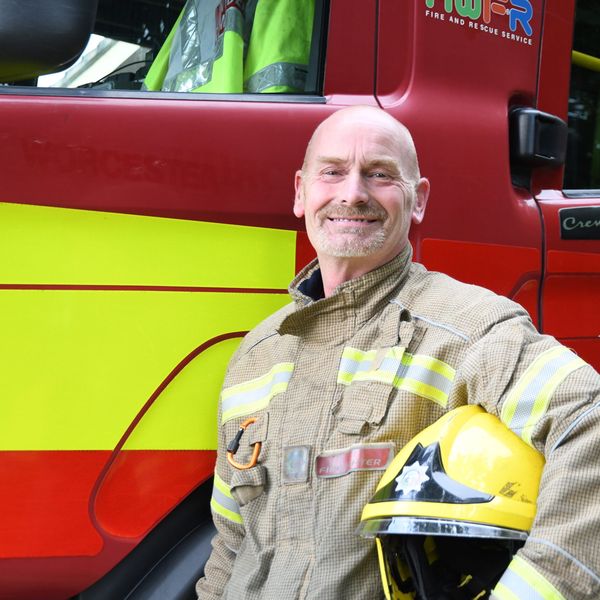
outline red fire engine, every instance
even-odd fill
[[[593,0],[414,0],[316,0],[305,89],[299,92],[262,94],[150,91],[141,89],[145,74],[184,6],[184,0],[81,0],[35,3],[0,0],[0,144],[2,187],[0,194],[0,332],[0,600],[188,598],[208,554],[211,531],[208,503],[216,442],[216,404],[227,359],[247,329],[288,301],[285,289],[298,268],[312,256],[302,225],[292,216],[293,176],[315,124],[339,108],[356,104],[377,104],[408,125],[416,140],[423,175],[431,179],[432,191],[426,219],[411,235],[416,258],[429,268],[490,288],[523,304],[541,331],[555,336],[599,369],[600,361],[600,8]],[[138,59],[82,83],[47,85],[37,76],[67,67],[80,54],[91,31],[107,40],[136,44]],[[213,0],[221,17],[230,4]],[[88,68],[102,52],[85,54]]]

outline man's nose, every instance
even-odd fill
[[[367,203],[369,199],[369,195],[367,185],[362,174],[359,172],[350,171],[344,179],[344,183],[340,192],[340,201],[349,205]]]

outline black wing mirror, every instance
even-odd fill
[[[82,53],[92,32],[95,20],[98,0],[0,0],[0,82],[9,82],[35,78],[37,76],[62,70],[74,63]]]

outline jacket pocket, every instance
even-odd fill
[[[391,397],[394,391],[393,386],[381,383],[371,382],[361,382],[352,384],[342,390],[342,398],[335,413],[337,429],[342,433],[352,435],[364,435],[381,424],[386,414]]]
[[[246,470],[234,470],[231,480],[230,486],[231,494],[241,508],[245,506],[263,494],[265,490],[266,482],[266,470],[262,465],[258,464]]]

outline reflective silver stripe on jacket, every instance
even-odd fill
[[[338,374],[337,382],[346,385],[359,381],[377,381],[390,384],[397,388],[412,392],[420,396],[434,401],[442,406],[446,406],[455,376],[455,370],[449,365],[435,358],[424,355],[412,355],[408,353],[400,346],[385,349],[364,351],[349,347],[344,348]]]
[[[255,73],[246,80],[244,84],[245,91],[251,93],[260,93],[274,86],[285,86],[291,88],[289,91],[304,92],[308,70],[307,65],[283,62],[270,64]]]
[[[222,424],[234,418],[255,412],[266,408],[274,396],[287,390],[294,368],[294,363],[278,363],[272,367],[268,373],[255,379],[224,389],[221,394]]]
[[[562,594],[546,579],[532,567],[529,563],[517,556],[515,556],[493,591],[494,595],[500,600],[565,600]]]
[[[527,443],[531,444],[532,431],[546,412],[550,400],[555,390],[570,373],[587,364],[565,346],[557,345],[537,356],[516,383],[504,402],[501,413],[501,420]]]
[[[161,90],[168,91],[189,92],[211,81],[214,62],[223,55],[223,36],[226,31],[232,31],[244,38],[244,17],[235,5],[230,5],[226,10],[223,16],[223,30],[218,33],[215,18],[215,14],[218,2],[211,2],[204,0],[193,0],[187,2],[178,28],[173,37],[169,60],[169,66]]]
[[[210,504],[213,511],[225,518],[235,523],[242,524],[242,519],[238,505],[231,494],[229,487],[225,481],[220,478],[215,470],[212,495]]]

